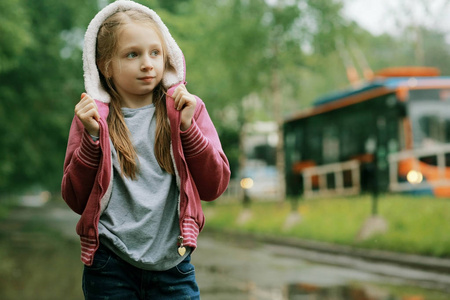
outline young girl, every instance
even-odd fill
[[[83,52],[84,74],[86,91],[75,108],[75,115],[70,130],[62,183],[62,196],[69,206],[81,216],[76,228],[81,240],[81,258],[85,266],[83,276],[83,291],[86,299],[199,299],[199,293],[189,255],[196,247],[197,236],[205,224],[200,199],[210,201],[220,196],[228,185],[230,174],[229,164],[224,154],[216,131],[201,100],[188,92],[185,86],[185,64],[182,52],[157,14],[149,8],[128,0],[119,0],[103,8],[91,22],[86,32]]]

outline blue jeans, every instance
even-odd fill
[[[149,271],[138,268],[131,265],[120,258],[104,246],[101,245],[95,254],[93,265],[84,267],[82,285],[85,299],[90,300],[94,300],[107,299],[111,300],[158,299],[183,300],[192,299],[200,299],[200,293],[195,278],[195,272],[194,267],[190,262],[191,258],[188,255],[185,260],[175,267],[166,271]]]

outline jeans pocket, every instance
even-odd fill
[[[109,250],[105,249],[105,247],[104,246],[100,246],[95,253],[93,263],[91,266],[86,266],[87,269],[92,270],[99,270],[103,269],[107,265],[111,258],[111,254]]]
[[[191,259],[189,255],[181,262],[175,268],[179,274],[183,275],[187,275],[191,274],[195,272],[195,268],[194,267],[190,262]]]

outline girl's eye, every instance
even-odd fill
[[[135,52],[131,52],[127,54],[126,57],[129,58],[133,58],[137,57],[137,53]]]
[[[160,52],[157,50],[152,50],[151,55],[154,56],[158,56]]]

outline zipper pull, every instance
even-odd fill
[[[180,236],[178,238],[178,253],[181,257],[182,256],[186,253],[186,249],[183,244],[183,238],[184,237]]]

